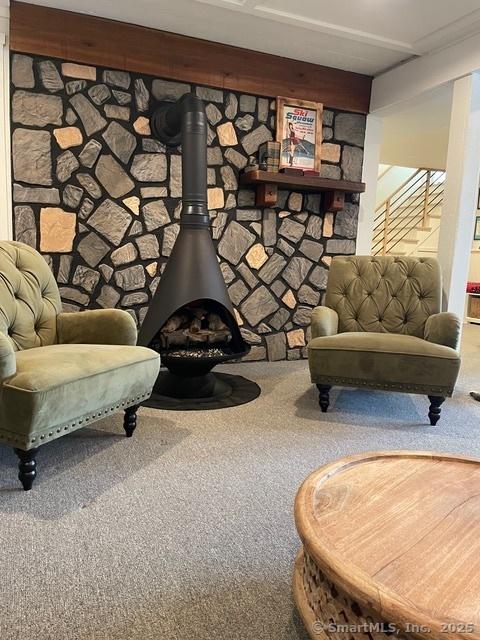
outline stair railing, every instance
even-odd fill
[[[414,255],[415,252],[422,251],[436,252],[436,249],[429,248],[425,249],[424,248],[425,245],[428,244],[429,240],[437,233],[439,229],[439,225],[437,223],[432,229],[423,239],[419,241],[415,248],[410,250],[406,255]]]
[[[372,251],[372,255],[385,255],[389,253],[417,227],[427,228],[429,216],[435,208],[443,202],[444,179],[445,171],[426,169],[418,169],[406,180],[385,200],[376,208],[375,213]]]
[[[421,226],[423,227],[424,213],[420,212],[416,208],[416,213],[410,220],[403,230],[399,227],[396,234],[391,239],[388,250],[392,252],[395,247],[412,231]],[[443,200],[443,183],[441,186],[437,186],[436,190],[431,190],[431,199],[426,210],[426,214],[427,220],[430,213],[438,206],[440,206]]]
[[[437,183],[434,187],[429,190],[429,198],[426,209],[424,203],[424,192],[418,191],[411,195],[406,210],[395,217],[394,221],[389,223],[388,232],[389,236],[387,249],[391,249],[391,245],[394,240],[400,241],[399,234],[403,238],[408,232],[412,230],[418,225],[425,226],[424,220],[432,211],[431,203],[434,202],[436,207],[440,203],[443,192],[443,183]],[[374,241],[378,242],[379,234],[384,234],[384,229],[379,229],[378,233],[374,234]]]

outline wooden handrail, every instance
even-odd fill
[[[381,180],[393,167],[395,165],[388,165],[387,168],[380,173],[377,178],[377,181]]]
[[[430,190],[430,186],[431,172],[427,171],[426,181],[425,186],[424,205],[423,210],[423,225],[426,226],[426,222],[428,203]]]
[[[392,226],[392,224],[388,224],[388,235],[392,237],[387,238],[385,250],[387,252],[392,250],[409,232],[415,228],[417,222],[421,220],[423,216],[423,210],[422,214],[418,213],[406,216],[401,219],[406,223],[403,225],[398,224]],[[430,193],[429,207],[427,211],[427,215],[438,205],[443,194],[443,187],[436,186]],[[384,238],[383,229],[379,227],[375,227],[372,243],[372,253],[375,253],[375,249],[381,244],[383,253]],[[415,208],[416,209],[424,205],[418,204]],[[395,221],[400,220],[396,217]]]
[[[385,206],[387,202],[390,202],[390,208],[391,210],[399,208],[408,198],[413,196],[417,191],[422,189],[424,176],[415,173],[410,180],[411,184],[408,184],[408,188],[403,191],[396,191],[380,206],[381,210]],[[377,220],[381,218],[384,213],[385,212],[381,211],[374,219]]]
[[[400,242],[407,236],[409,232],[413,230],[416,226],[418,222],[422,221],[422,225],[424,219],[423,212],[412,217],[412,219],[406,224],[411,226],[406,226],[402,228],[399,226],[395,227],[396,233],[388,240],[387,245],[387,251],[390,251]],[[432,199],[433,203],[427,211],[427,216],[439,203],[441,197],[443,193],[443,189],[442,189],[434,195]]]
[[[375,209],[375,224],[372,241],[372,254],[377,255],[385,255],[389,253],[419,225],[426,227],[430,213],[441,201],[444,189],[442,177],[443,171],[425,168],[420,168],[416,170]]]
[[[386,209],[384,227],[384,237],[383,242],[382,255],[386,255],[386,248],[388,240],[388,228],[390,220],[390,200],[388,200],[386,204]]]
[[[423,217],[423,202],[419,202],[412,207],[409,214],[404,216],[399,216],[394,219],[394,225],[390,224],[389,227],[390,231],[400,229],[402,228],[401,222],[404,221],[408,224],[413,219],[415,219]],[[430,195],[434,198],[438,195],[437,191],[439,187],[435,187],[434,189],[430,191]],[[417,201],[420,196],[417,196]],[[443,190],[440,192],[443,193]]]
[[[417,169],[413,174],[398,187],[395,191],[391,193],[389,197],[385,199],[382,203],[375,208],[375,212],[379,211],[382,207],[386,205],[387,201],[391,200],[393,197],[395,195],[404,187],[416,176],[422,171],[424,170],[420,169]]]
[[[410,206],[405,204],[412,198],[418,199],[418,197],[422,197],[424,184],[422,181],[422,177],[414,179],[416,180],[410,185],[408,190],[405,191],[396,197],[393,195],[385,202],[385,206],[388,202],[390,205],[391,216],[396,219],[402,215],[396,216],[395,212],[401,208]],[[374,218],[374,223],[377,223],[377,226],[382,226],[385,213],[383,211]]]

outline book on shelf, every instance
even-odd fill
[[[280,161],[280,142],[268,141],[260,145],[258,151],[258,162],[261,169],[271,172],[278,172]]]
[[[301,169],[288,167],[283,167],[280,171],[280,173],[283,173],[287,175],[298,176],[303,176],[305,172]]]

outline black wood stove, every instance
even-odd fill
[[[218,262],[210,231],[210,222],[207,205],[207,121],[202,100],[192,94],[186,94],[174,103],[161,103],[151,117],[152,134],[170,147],[182,147],[182,206],[179,234],[141,328],[138,343],[150,347],[161,353],[162,364],[169,370],[160,372],[150,404],[161,406],[169,406],[168,398],[174,402],[210,400],[216,397],[227,396],[231,391],[227,376],[214,374],[210,371],[217,364],[240,358],[249,352],[250,348],[241,335]]]

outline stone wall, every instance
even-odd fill
[[[204,100],[209,123],[208,150],[208,199],[213,233],[224,276],[245,338],[253,345],[249,359],[297,359],[304,355],[311,309],[319,302],[326,285],[329,264],[333,255],[354,253],[358,211],[358,196],[348,196],[343,213],[320,215],[320,196],[280,191],[276,209],[256,209],[253,190],[238,189],[238,174],[261,143],[273,138],[275,101],[270,99],[38,57],[13,54],[11,76],[13,205],[15,238],[40,249],[57,279],[65,310],[122,307],[141,323],[177,236],[181,191],[181,160],[178,149],[168,150],[150,135],[148,116],[156,100],[172,100],[191,90]],[[365,116],[324,109],[322,177],[361,180]]]

